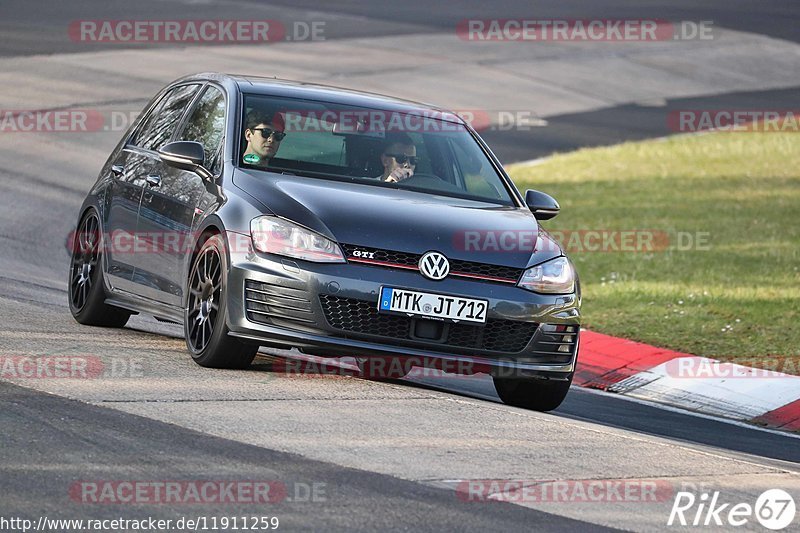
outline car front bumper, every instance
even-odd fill
[[[449,278],[441,281],[430,280],[413,271],[349,263],[310,263],[251,252],[231,253],[228,279],[227,314],[230,334],[244,341],[281,348],[297,348],[306,353],[323,356],[384,357],[416,358],[426,364],[431,361],[455,363],[467,373],[484,371],[499,375],[566,380],[574,372],[577,356],[581,303],[576,295],[541,295],[507,284]],[[434,293],[484,299],[489,302],[486,325],[455,324],[377,313],[378,294],[383,285]]]

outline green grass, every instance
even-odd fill
[[[658,230],[670,236],[670,246],[651,252],[611,252],[567,251],[575,263],[582,281],[584,324],[593,330],[685,352],[727,360],[773,356],[800,356],[800,135],[793,133],[715,133],[630,143],[557,155],[533,165],[511,165],[507,169],[521,189],[534,188],[554,195],[563,207],[559,217],[542,223],[548,230]],[[679,250],[674,246],[678,233],[707,232],[708,244],[704,249]]]

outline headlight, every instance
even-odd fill
[[[255,249],[261,252],[281,255],[303,260],[318,262],[345,262],[345,259],[338,245],[328,238],[285,220],[272,216],[263,216],[251,220],[251,235]]]
[[[559,294],[570,293],[574,291],[575,279],[575,270],[568,258],[561,256],[534,267],[527,269],[518,283],[519,287],[538,293]]]

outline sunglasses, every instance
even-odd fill
[[[403,154],[394,154],[386,153],[385,156],[391,157],[396,160],[398,164],[402,165],[408,162],[412,166],[416,166],[418,162],[418,158],[415,156],[410,156]]]
[[[252,128],[252,131],[257,131],[261,133],[262,137],[266,139],[270,137],[274,137],[274,140],[280,142],[286,137],[286,133],[277,131],[270,128]]]

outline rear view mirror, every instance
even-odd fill
[[[528,207],[538,220],[548,220],[553,218],[560,212],[560,207],[557,201],[551,196],[545,193],[535,190],[530,189],[526,191],[525,201]]]

